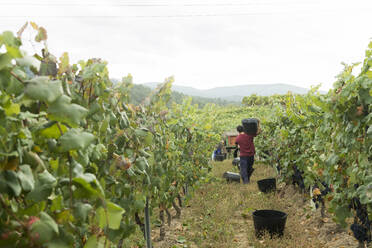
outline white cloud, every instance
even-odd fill
[[[370,15],[372,11],[372,1],[368,0],[312,0],[275,0],[251,0],[247,1],[235,0],[203,0],[199,1],[183,0],[178,1],[162,0],[142,0],[137,2],[125,0],[109,1],[56,1],[50,2],[39,0],[29,2],[17,0],[1,0],[0,5],[3,14],[0,18],[0,31],[11,29],[15,32],[28,20],[33,20],[48,30],[48,43],[51,50],[58,58],[66,50],[73,61],[95,57],[100,57],[108,61],[111,77],[120,78],[131,72],[136,83],[160,81],[169,76],[174,75],[178,84],[202,88],[253,83],[287,83],[307,87],[322,82],[324,89],[329,89],[342,68],[341,62],[350,63],[363,60],[364,52],[372,36],[370,26]],[[133,4],[152,5],[139,7],[129,6]],[[29,43],[27,48],[33,50]]]

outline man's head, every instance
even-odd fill
[[[238,125],[240,126],[237,126],[237,131],[240,133],[244,131],[244,129],[242,125]]]

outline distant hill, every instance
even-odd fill
[[[134,84],[130,91],[130,103],[137,104],[143,103],[144,99],[150,95],[153,89],[152,88],[145,85],[138,84]],[[196,96],[192,96],[192,104],[196,104],[201,108],[207,104],[209,103],[213,103],[217,105],[224,106],[231,105],[231,104],[235,105],[239,105],[240,103],[229,101],[219,98],[209,98]],[[170,102],[174,102],[180,104],[182,103],[185,98],[189,97],[190,96],[176,91],[172,91],[171,98]]]
[[[241,102],[244,96],[248,96],[254,94],[261,96],[268,96],[276,94],[285,94],[289,91],[296,94],[305,94],[310,90],[305,88],[286,84],[252,84],[248,85],[232,86],[222,87],[218,87],[210,89],[204,90],[197,89],[192,87],[181,86],[177,85],[172,85],[172,90],[188,95],[195,96],[210,98],[219,98],[228,101],[232,101]],[[151,88],[155,88],[158,84],[153,82],[150,83],[143,84]]]

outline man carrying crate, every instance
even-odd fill
[[[259,134],[261,130],[259,125],[260,123],[258,119],[251,118],[242,120],[243,127],[245,132],[239,134],[235,142],[240,148],[240,174],[244,185],[250,183],[250,178],[253,172],[254,157],[255,153],[254,138]]]

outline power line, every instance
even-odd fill
[[[18,3],[10,2],[8,3],[1,3],[0,5],[5,6],[43,6],[47,7],[52,6],[64,6],[68,7],[79,6],[106,6],[121,7],[119,6],[128,7],[174,7],[178,6],[187,7],[201,7],[205,6],[217,7],[238,6],[236,7],[243,6],[254,6],[267,5],[299,4],[296,2],[279,2],[281,3],[273,2],[267,2],[245,3],[230,3],[232,2],[224,3],[154,3],[119,3],[111,4],[89,3],[84,4],[80,3]],[[302,4],[304,3],[299,3]]]
[[[107,19],[114,18],[139,18],[143,19],[150,18],[180,18],[203,17],[235,17],[242,16],[240,17],[247,16],[258,16],[281,15],[286,15],[289,13],[287,12],[279,12],[275,13],[245,13],[223,14],[195,14],[173,15],[136,15],[126,16],[122,15],[110,16],[100,16],[96,15],[92,16],[80,16],[76,15],[66,16],[0,16],[0,19],[15,18],[29,19],[34,18],[57,18],[55,19],[62,18],[103,18]],[[326,12],[304,13],[297,13],[302,15],[311,14],[331,14],[336,12],[330,12]]]
[[[0,16],[0,18],[167,18],[188,17],[200,17],[207,16],[205,17],[212,16],[222,16],[220,17],[227,16],[249,16],[266,15],[279,14],[277,13],[271,13],[267,12],[269,13],[241,13],[219,14],[192,14],[170,15],[133,15],[129,16],[121,15],[106,16],[102,15],[102,16],[97,15],[87,16],[80,15],[80,16],[76,15],[66,16],[13,16]]]
[[[168,14],[160,15],[101,15],[43,15],[28,15],[0,16],[0,19],[13,18],[21,18],[25,19],[32,18],[173,18],[196,17],[222,17],[245,16],[258,16],[279,15],[296,14],[305,15],[310,14],[314,15],[323,14],[329,14],[338,13],[338,10],[314,10],[312,11],[297,12],[285,11],[263,12],[257,12],[243,13],[245,12],[237,13],[198,13],[180,14],[176,14],[166,15]],[[363,9],[362,12],[369,13],[370,9]]]

